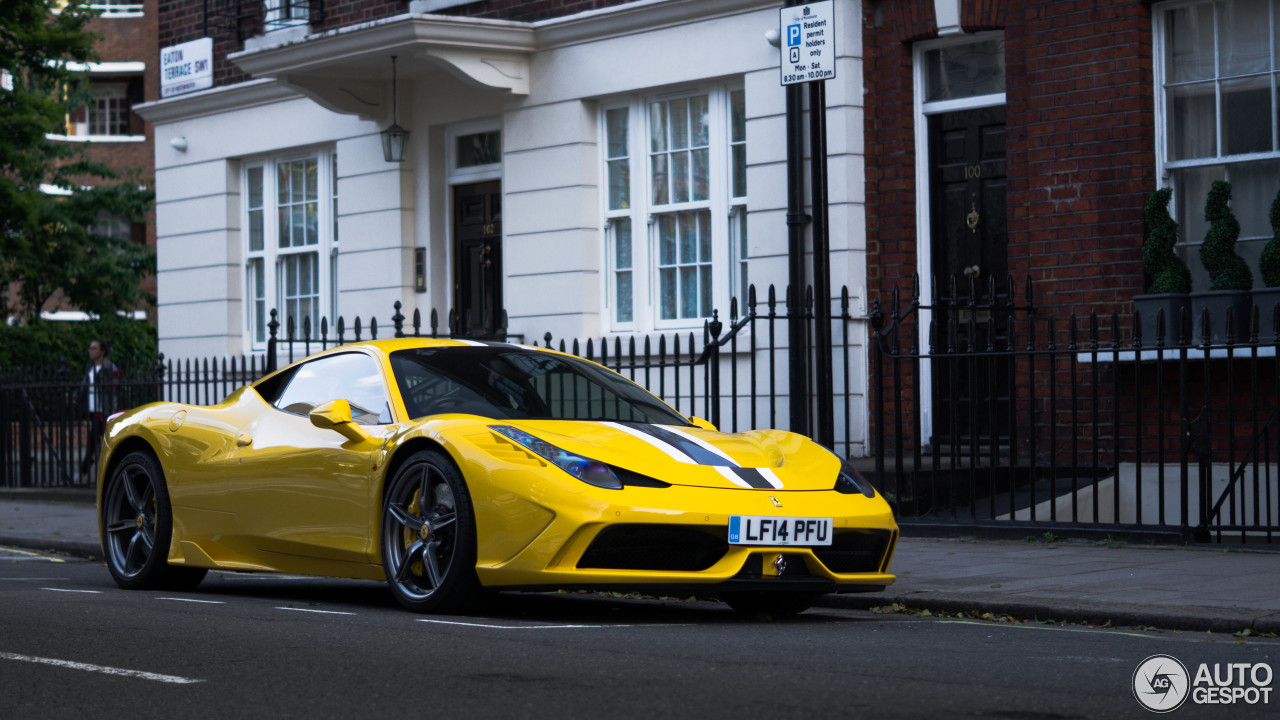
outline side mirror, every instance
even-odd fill
[[[715,425],[702,418],[691,415],[689,419],[691,423],[700,428],[714,432],[719,432]]]
[[[350,440],[358,442],[369,440],[371,436],[359,425],[354,422],[350,406],[346,399],[336,399],[315,407],[308,415],[310,422],[316,427],[323,429],[332,429]]]

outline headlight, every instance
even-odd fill
[[[871,483],[863,478],[843,460],[841,460],[841,469],[834,488],[837,492],[845,494],[855,494],[860,493],[869,498],[874,498],[876,493]]]
[[[574,477],[593,486],[610,489],[621,489],[624,485],[614,472],[605,464],[562,449],[511,426],[489,426],[490,429],[512,440],[555,465]]]

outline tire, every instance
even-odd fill
[[[425,613],[457,613],[473,608],[480,595],[480,586],[475,571],[476,558],[475,519],[469,492],[460,472],[449,457],[438,451],[420,451],[411,456],[397,471],[385,494],[382,521],[382,558],[385,575],[393,595],[402,606],[411,611]],[[430,508],[421,500],[430,498]]]
[[[799,614],[810,608],[822,593],[790,592],[763,592],[737,591],[735,592],[719,592],[720,598],[735,611],[746,614],[764,614],[774,616],[787,616]]]
[[[207,574],[207,569],[171,566],[166,562],[172,536],[172,513],[163,473],[156,458],[150,452],[134,451],[125,456],[115,467],[107,481],[102,504],[102,543],[108,568],[117,585],[126,589],[154,589],[187,590],[195,588]]]

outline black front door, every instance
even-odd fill
[[[942,442],[962,442],[979,437],[1007,435],[1009,362],[999,352],[1007,348],[1010,323],[1009,310],[1006,204],[1005,108],[1001,106],[932,116],[929,120],[932,262],[935,281],[933,349],[941,357],[933,362],[935,413],[934,434]]]
[[[453,334],[460,337],[497,338],[504,330],[502,297],[501,198],[500,182],[494,181],[454,187],[454,228],[455,260],[454,317]]]

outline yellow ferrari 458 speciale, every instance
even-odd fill
[[[832,453],[803,436],[775,429],[723,434],[702,420],[685,418],[630,380],[593,362],[543,348],[459,340],[398,339],[346,345],[306,358],[235,392],[213,407],[157,402],[117,416],[108,425],[97,490],[101,537],[110,573],[125,588],[194,588],[210,568],[386,580],[401,605],[419,612],[464,612],[483,590],[573,588],[716,592],[736,610],[802,612],[822,593],[879,591],[895,580],[887,571],[898,532],[890,508],[874,489]]]

